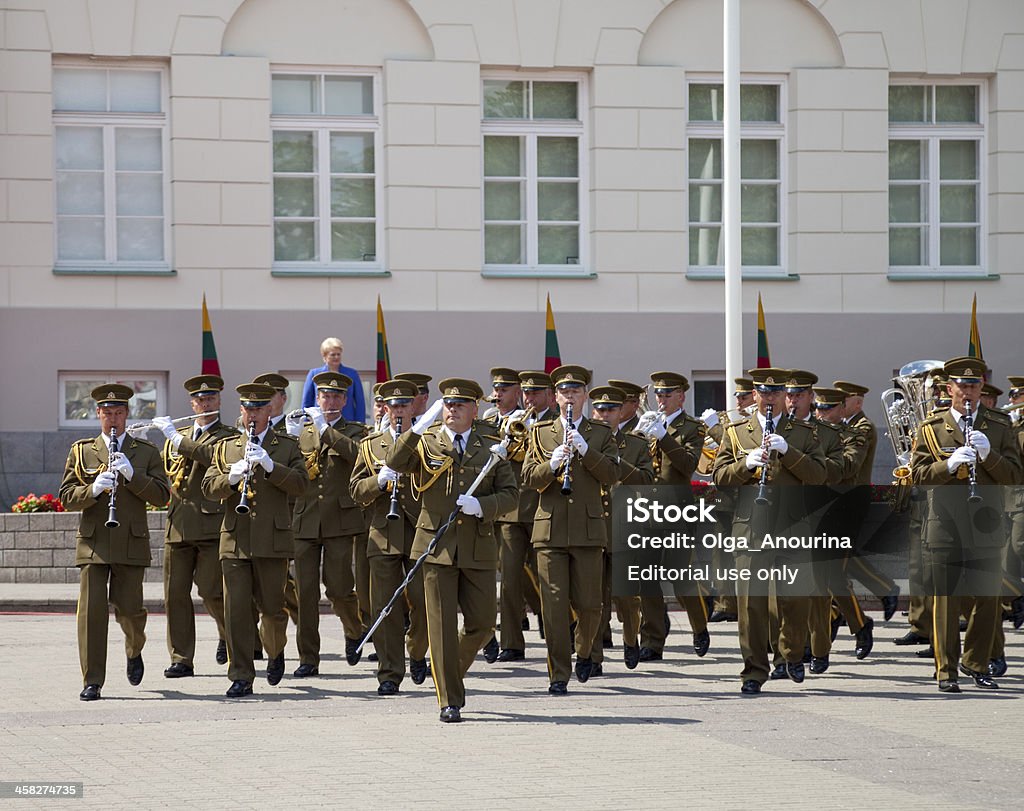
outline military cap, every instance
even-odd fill
[[[625,399],[636,398],[642,397],[646,387],[624,380],[610,380],[607,385],[620,389],[624,394]]]
[[[525,391],[531,391],[552,388],[552,383],[551,378],[546,372],[536,371],[524,371],[519,373],[518,377],[521,387]]]
[[[1003,395],[1003,390],[992,384],[988,383],[984,383],[982,390],[982,395],[998,397]]]
[[[131,387],[117,383],[106,383],[94,388],[91,392],[91,396],[98,406],[102,406],[127,405],[129,401],[134,395],[134,391]]]
[[[419,393],[429,393],[428,383],[433,379],[430,375],[420,373],[410,372],[408,373],[401,373],[394,375],[393,379],[398,380],[403,380],[411,382],[416,385]]]
[[[1024,393],[1024,376],[1008,376],[1007,379],[1011,387],[1009,391],[1009,396],[1014,397],[1021,393]]]
[[[813,373],[805,370],[791,369],[788,373],[785,385],[787,392],[794,393],[802,391],[812,387],[818,381],[818,377]]]
[[[748,374],[752,380],[755,390],[767,392],[774,391],[782,391],[785,387],[786,382],[789,378],[789,370],[776,367],[765,367],[748,370]]]
[[[989,370],[987,365],[982,359],[973,357],[958,357],[946,361],[943,366],[943,370],[951,381],[968,384],[983,382],[985,375]]]
[[[847,381],[839,380],[833,382],[833,387],[842,391],[848,395],[859,396],[863,396],[869,392],[869,388],[859,384]]]
[[[353,382],[351,378],[346,375],[339,372],[326,371],[318,374],[313,377],[313,382],[318,391],[339,392],[337,393],[346,392],[351,387]]]
[[[218,393],[224,388],[224,381],[220,376],[209,374],[191,377],[183,382],[183,386],[191,397],[196,397]]]
[[[440,395],[446,400],[458,400],[475,402],[483,397],[483,391],[479,384],[470,379],[453,377],[444,379],[439,383]]]
[[[625,393],[619,388],[612,386],[603,386],[593,388],[590,392],[590,398],[595,408],[608,407],[619,407],[623,404],[625,397]]]
[[[282,374],[272,373],[264,373],[257,376],[253,379],[252,383],[258,383],[267,385],[278,391],[283,391],[287,389],[289,384],[288,380]]]
[[[239,396],[241,405],[248,408],[258,408],[267,405],[275,394],[275,388],[271,385],[263,383],[254,382],[238,385],[235,389]]]
[[[384,399],[380,392],[383,382],[373,383],[372,389],[372,393],[375,401],[379,402],[384,400]]]
[[[591,379],[590,372],[584,367],[577,365],[567,364],[558,367],[551,372],[551,378],[555,388],[566,387],[587,386]]]
[[[406,380],[401,380],[393,379],[382,383],[377,384],[379,397],[391,405],[403,405],[411,402],[418,395],[418,388],[413,382]]]
[[[490,369],[491,382],[493,387],[519,385],[520,381],[517,370],[507,367],[495,367]]]
[[[734,390],[734,395],[752,393],[754,389],[754,384],[752,379],[743,377],[734,378],[735,389]]]
[[[847,393],[837,388],[817,387],[813,387],[813,391],[815,396],[815,403],[818,408],[830,408],[836,406],[842,405],[847,397]]]
[[[689,381],[684,375],[669,371],[653,372],[650,377],[656,394],[666,394],[670,393],[676,389],[681,389],[686,392],[689,388]]]

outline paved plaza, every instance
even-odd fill
[[[741,697],[736,623],[713,624],[711,652],[701,661],[693,655],[683,612],[674,612],[665,661],[624,669],[618,632],[603,675],[583,685],[571,681],[568,697],[548,696],[543,644],[534,629],[527,633],[527,662],[487,665],[481,657],[470,672],[464,724],[442,725],[430,681],[418,688],[407,678],[398,697],[378,698],[373,663],[345,664],[341,628],[331,615],[321,618],[324,650],[320,677],[302,681],[290,677],[297,663],[291,626],[286,677],[277,688],[258,678],[252,699],[229,701],[225,668],[215,664],[216,626],[203,614],[198,619],[197,677],[168,681],[164,615],[150,614],[145,679],[137,689],[127,685],[121,631],[111,619],[107,679],[101,702],[82,703],[73,613],[0,614],[0,781],[76,781],[85,785],[82,800],[0,800],[2,807],[217,808],[323,806],[381,808],[771,808],[787,802],[807,807],[1020,808],[1024,786],[1024,752],[1018,742],[1024,718],[1024,632],[1008,631],[1009,672],[996,692],[980,692],[964,677],[961,696],[942,696],[931,679],[933,663],[890,641],[907,630],[899,615],[885,626],[876,614],[876,646],[868,660],[856,661],[846,629],[837,640],[830,671],[802,683],[768,682],[761,697]]]

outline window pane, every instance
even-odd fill
[[[931,123],[930,101],[931,97],[931,86],[921,85],[894,85],[889,87],[889,122],[918,123]]]
[[[779,221],[778,192],[778,186],[773,184],[767,185],[741,184],[741,222],[774,223]]]
[[[59,111],[87,111],[94,112],[107,110],[106,87],[106,70],[55,69],[53,77],[53,109]]]
[[[56,169],[103,169],[103,135],[101,127],[56,127]]]
[[[940,189],[940,222],[973,223],[978,221],[977,187],[973,185],[958,186],[942,185]]]
[[[740,116],[742,121],[761,122],[779,122],[779,87],[775,85],[750,84],[740,86]]]
[[[330,158],[331,173],[374,173],[374,139],[372,133],[331,133],[330,138],[331,153]]]
[[[689,139],[689,178],[694,179],[722,179],[722,172],[721,141],[717,139]]]
[[[163,196],[162,175],[145,173],[117,173],[115,180],[117,215],[156,216],[163,216]]]
[[[110,110],[116,112],[160,112],[162,108],[161,97],[161,74],[155,71],[140,71],[112,70],[109,73],[110,85]]]
[[[375,214],[375,181],[371,178],[331,178],[331,216],[336,217],[356,217],[373,218]]]
[[[315,178],[309,177],[275,177],[273,189],[274,193],[274,217],[316,217],[316,201]]]
[[[274,131],[273,136],[273,171],[278,172],[313,172],[315,164],[315,146],[313,133],[308,131]]]
[[[325,113],[329,115],[373,115],[373,77],[337,76],[326,76],[324,90]]]
[[[521,182],[506,182],[486,181],[484,191],[484,218],[489,221],[500,220],[506,220],[519,221],[525,219],[523,187]]]
[[[162,169],[162,133],[160,129],[152,128],[120,128],[115,129],[115,163],[118,170],[158,171]]]
[[[319,86],[318,77],[314,76],[284,75],[273,75],[272,80],[272,114],[304,115],[320,113],[319,102]]]
[[[315,224],[311,222],[275,222],[275,261],[315,261],[317,257],[315,237]]]
[[[977,228],[941,228],[940,233],[940,265],[945,266],[974,266],[978,265],[977,246]]]
[[[484,80],[483,85],[484,100],[483,105],[485,118],[507,118],[522,119],[526,117],[526,82],[520,81]]]
[[[977,163],[977,152],[978,142],[974,141],[950,140],[942,140],[939,145],[939,173],[941,179],[965,179],[972,180],[978,178]]]
[[[937,85],[935,91],[936,123],[976,123],[978,119],[977,99],[978,91],[977,86]]]
[[[163,259],[163,218],[127,218],[119,217],[117,221],[117,259],[121,261],[129,260],[144,261],[158,261]]]
[[[721,121],[724,113],[724,99],[723,86],[719,84],[689,84],[689,121]]]
[[[778,228],[750,228],[744,227],[741,233],[741,264],[748,266],[775,266],[779,265],[778,252]]]
[[[891,140],[889,144],[889,178],[893,180],[912,179],[927,179],[927,143],[922,141],[898,140]]]
[[[488,177],[519,177],[523,175],[522,167],[523,163],[522,149],[524,140],[515,136],[484,136],[484,175]]]
[[[741,141],[740,159],[741,177],[747,179],[775,179],[779,178],[778,155],[778,142],[774,140],[757,140],[745,139]]]
[[[518,225],[485,225],[485,264],[523,264],[525,260],[525,246],[523,236],[523,227]]]
[[[538,184],[538,220],[543,221],[577,221],[579,217],[578,183],[553,183],[547,182]]]
[[[104,215],[104,197],[103,174],[99,172],[57,172],[57,214],[89,214]]]
[[[105,259],[104,238],[104,220],[100,218],[78,218],[58,217],[58,260],[101,260]]]
[[[539,226],[538,231],[538,263],[542,265],[562,265],[579,264],[579,253],[578,226]]]
[[[689,215],[690,222],[697,222],[701,223],[714,222],[720,223],[722,219],[722,187],[718,185],[712,185],[691,183],[689,190]]]
[[[90,380],[66,380],[64,384],[65,420],[95,420],[95,402],[91,396],[91,390],[109,381],[108,375],[100,379]],[[157,415],[156,395],[156,381],[140,379],[135,380],[118,378],[116,382],[130,386],[136,394],[129,402],[129,420],[151,419]]]
[[[539,177],[578,177],[578,139],[574,137],[537,137],[537,169]]]
[[[927,228],[891,228],[889,234],[889,261],[891,266],[921,266],[926,264],[926,250]]]
[[[723,264],[723,258],[720,252],[720,239],[721,229],[717,226],[711,227],[694,227],[689,229],[689,265],[694,266],[710,266]]]
[[[375,241],[375,223],[346,223],[332,222],[332,261],[374,261],[376,252]]]
[[[577,119],[577,82],[532,82],[533,100],[533,119]]]
[[[889,195],[889,223],[922,223],[927,221],[928,217],[927,211],[928,205],[924,187],[917,185],[890,186]]]

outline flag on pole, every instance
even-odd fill
[[[975,294],[973,299],[969,339],[968,356],[974,358],[984,358],[977,320],[977,298]]]
[[[546,319],[545,344],[545,359],[544,372],[549,373],[558,367],[562,365],[552,309],[550,299],[550,294],[547,295]]]
[[[391,369],[386,332],[380,297],[378,294],[377,305],[377,351],[376,374],[376,382],[380,383],[391,379]]]
[[[756,368],[766,368],[771,366],[766,329],[765,317],[760,292],[758,298],[757,333],[757,355]]]
[[[202,351],[201,374],[211,374],[220,376],[220,371],[206,300],[204,292],[202,300]]]

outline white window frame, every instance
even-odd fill
[[[58,399],[58,428],[91,429],[99,429],[100,423],[93,410],[89,418],[80,420],[68,419],[66,415],[66,387],[69,382],[95,381],[118,382],[124,380],[152,380],[155,384],[155,415],[168,414],[167,372],[158,371],[107,371],[58,371],[57,395]],[[128,422],[130,425],[133,420],[130,416]]]
[[[319,261],[283,261],[273,258],[272,273],[278,276],[375,276],[388,275],[386,257],[383,153],[383,125],[382,70],[373,68],[323,68],[283,65],[271,67],[270,77],[289,75],[320,76],[320,109],[324,109],[324,77],[349,76],[372,79],[374,113],[370,115],[300,115],[272,114],[270,119],[271,139],[271,205],[270,256],[275,258],[274,225],[278,219],[273,212],[273,131],[313,131],[316,142],[317,205],[316,234]],[[323,257],[331,255],[331,241],[330,136],[331,132],[372,132],[374,147],[375,258],[371,261],[325,261]]]
[[[497,277],[591,277],[590,238],[590,179],[588,126],[589,96],[588,77],[585,73],[560,71],[543,72],[525,71],[482,71],[480,78],[481,116],[483,116],[484,81],[572,82],[577,85],[577,119],[573,123],[541,119],[490,119],[481,117],[480,160],[481,194],[480,210],[481,216],[480,247],[482,275]],[[536,145],[538,136],[564,136],[578,138],[578,167],[579,255],[576,265],[542,265],[537,261],[539,248],[537,188],[538,182]],[[526,210],[525,214],[526,242],[526,261],[522,264],[488,264],[485,260],[485,208],[484,140],[485,136],[516,136],[525,138],[525,156]]]
[[[788,217],[789,189],[788,140],[788,77],[782,74],[741,75],[741,85],[772,85],[778,87],[778,123],[740,122],[740,140],[776,140],[778,144],[779,197],[778,248],[779,264],[774,266],[741,265],[742,278],[790,278],[788,244],[789,240]],[[687,119],[685,137],[686,148],[684,157],[686,182],[685,207],[685,263],[687,276],[691,278],[724,278],[724,265],[690,265],[689,258],[691,221],[689,207],[690,188],[689,165],[690,150],[689,145],[691,139],[717,139],[724,142],[724,124],[720,122],[691,122],[689,101],[691,85],[724,84],[723,74],[695,73],[686,76],[685,114]],[[759,181],[745,181],[741,179],[741,184]],[[755,228],[757,224],[745,224]]]
[[[886,192],[888,201],[890,185],[922,184],[927,186],[928,215],[927,265],[888,265],[889,277],[932,277],[939,276],[953,278],[988,277],[988,145],[988,83],[980,79],[946,79],[914,77],[904,78],[891,74],[887,87],[896,86],[972,86],[977,88],[978,124],[932,124],[889,122],[887,143],[896,140],[919,140],[928,142],[928,174],[925,180],[897,181],[887,180]],[[978,227],[977,266],[940,265],[940,191],[942,184],[939,173],[939,144],[943,141],[970,140],[978,143]],[[888,251],[888,234],[894,224],[887,222],[887,263],[889,258]]]
[[[173,274],[171,227],[172,221],[169,72],[166,65],[143,62],[62,59],[53,61],[51,70],[70,69],[152,71],[160,74],[161,113],[52,111],[52,122],[54,130],[52,163],[54,171],[53,196],[53,240],[54,274],[87,274],[164,275]],[[103,147],[104,202],[104,238],[106,258],[102,260],[58,259],[59,243],[57,205],[57,162],[56,128],[75,127],[102,127]],[[115,130],[119,127],[159,128],[161,132],[163,227],[163,260],[156,261],[136,260],[117,260]]]

